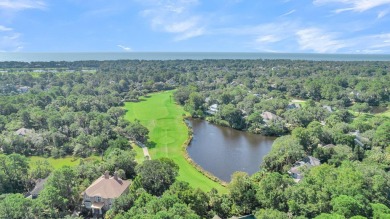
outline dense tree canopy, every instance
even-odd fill
[[[143,188],[150,193],[154,195],[161,195],[165,190],[169,188],[170,185],[174,183],[175,179],[178,174],[179,167],[171,160],[164,158],[156,160],[147,160],[136,168],[137,173],[140,178],[141,183]]]
[[[211,218],[217,215],[224,218],[252,213],[259,218],[389,218],[390,212],[390,120],[388,116],[390,69],[390,62],[351,62],[271,60],[173,60],[165,61],[121,60],[117,61],[38,62],[0,62],[0,180],[0,218],[78,218],[69,215],[79,210],[80,194],[107,169],[112,175],[115,170],[124,178],[131,179],[132,183],[128,192],[115,200],[111,210],[106,213],[106,218]],[[207,193],[197,188],[191,188],[188,183],[176,180],[179,168],[171,159],[148,160],[137,165],[131,143],[148,145],[148,130],[137,121],[126,121],[123,103],[129,101],[142,101],[141,95],[170,89],[177,89],[171,99],[181,105],[194,117],[204,118],[213,123],[259,134],[279,136],[257,173],[252,176],[241,173],[234,174],[225,195],[212,190]],[[67,155],[83,159],[95,154],[102,158],[98,163],[82,159],[79,165],[55,170],[48,162],[28,162],[31,155],[59,158]],[[304,177],[296,184],[286,171],[307,156],[317,157],[322,164],[303,171]],[[38,199],[24,199],[24,194],[34,186],[37,179],[50,176]]]

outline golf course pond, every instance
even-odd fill
[[[193,138],[187,149],[188,153],[193,160],[205,170],[211,173],[220,179],[227,182],[231,181],[231,176],[234,172],[239,171],[245,172],[251,175],[259,170],[259,167],[263,160],[263,157],[269,153],[273,143],[276,138],[267,136],[258,135],[236,130],[231,128],[215,125],[203,120],[195,119],[187,119],[186,121],[193,131]]]

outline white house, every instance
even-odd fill
[[[22,86],[20,87],[16,90],[20,93],[25,93],[29,91],[30,87],[26,86]]]
[[[218,104],[212,104],[208,109],[207,113],[214,115],[215,114],[218,112]]]

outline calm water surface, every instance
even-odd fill
[[[187,121],[193,130],[193,139],[187,149],[188,152],[191,158],[204,169],[215,175],[222,180],[229,182],[232,174],[236,171],[243,171],[252,174],[258,171],[264,156],[270,152],[272,144],[276,137],[270,137],[252,134],[232,129],[211,124],[203,120],[189,119]]]

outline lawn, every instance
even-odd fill
[[[388,117],[390,118],[390,110],[385,111],[385,112],[373,114],[374,113],[361,113],[350,110],[349,111],[350,113],[356,117],[358,117],[364,120],[364,121],[368,121],[367,120],[372,118],[376,116],[377,117],[381,116]]]
[[[187,126],[183,123],[183,117],[186,113],[183,108],[175,103],[173,99],[173,91],[164,91],[166,92],[154,93],[147,97],[142,98],[140,102],[134,103],[133,102],[124,104],[127,111],[125,118],[131,121],[137,119],[145,126],[149,129],[149,140],[152,144],[149,148],[149,152],[152,159],[167,157],[172,159],[180,167],[178,179],[184,181],[189,182],[192,187],[196,188],[198,187],[205,191],[209,191],[214,188],[221,192],[226,192],[226,188],[218,183],[211,180],[195,169],[184,157],[184,152],[181,150],[183,145],[189,137]],[[139,161],[143,160],[142,149],[135,147],[137,152],[137,160]]]
[[[388,110],[382,113],[377,114],[377,115],[382,116],[390,117],[390,109],[388,109]]]
[[[48,161],[50,165],[52,165],[54,169],[58,169],[64,166],[68,166],[72,167],[73,166],[77,166],[80,162],[80,158],[76,158],[69,156],[62,158],[54,159],[56,158],[49,157],[51,158],[46,158],[37,156],[33,156],[28,158],[30,163],[40,160],[46,160]],[[99,160],[100,158],[96,156],[92,156],[84,159],[85,161],[88,160],[92,161],[93,160]]]
[[[295,99],[291,100],[292,103],[296,103],[300,104],[301,108],[302,107],[306,106],[306,100],[302,100]]]

